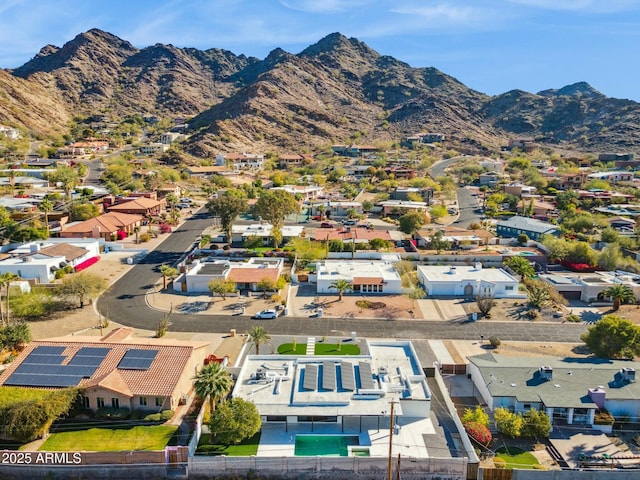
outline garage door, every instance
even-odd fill
[[[579,291],[559,291],[558,293],[568,300],[580,300],[581,296],[581,292]]]

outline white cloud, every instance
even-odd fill
[[[636,0],[506,0],[510,3],[533,7],[547,10],[566,11],[572,11],[590,13],[615,13],[625,11],[640,9],[640,6]]]

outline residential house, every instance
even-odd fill
[[[133,215],[117,212],[110,212],[81,222],[75,222],[64,226],[58,235],[62,238],[102,238],[109,241],[115,238],[119,231],[124,231],[129,236],[135,233],[136,228],[140,228],[144,217],[137,215]]]
[[[293,195],[297,198],[304,202],[314,200],[320,196],[321,196],[324,190],[324,186],[312,185],[284,185],[280,187],[274,187],[270,190],[280,190],[285,191]]]
[[[446,137],[444,133],[418,133],[412,135],[406,136],[401,138],[401,146],[407,148],[415,148],[419,145],[438,143],[444,142]]]
[[[79,142],[74,142],[68,145],[69,148],[76,149],[80,151],[84,154],[106,152],[109,147],[109,143],[107,140],[89,139],[78,141]]]
[[[392,192],[391,196],[393,200],[398,200],[405,201],[409,200],[410,193],[413,196],[418,195],[424,202],[429,203],[433,196],[433,188],[428,188],[406,187],[399,186]]]
[[[174,290],[200,293],[209,292],[208,285],[213,280],[226,280],[235,282],[237,291],[257,291],[259,282],[266,280],[276,283],[281,274],[285,259],[277,257],[255,257],[247,260],[223,259],[214,259],[205,261],[195,260],[188,271],[174,280],[173,285]]]
[[[588,173],[584,171],[581,171],[576,173],[566,173],[561,175],[558,179],[558,183],[561,188],[566,189],[578,189],[582,187],[587,181],[588,177]]]
[[[531,197],[523,197],[517,206],[517,213],[524,215],[530,215],[537,219],[547,219],[556,209],[556,205]]]
[[[360,145],[353,144],[349,145],[332,145],[331,147],[334,153],[350,157],[360,157],[368,155],[375,154],[380,152],[379,148],[372,145]]]
[[[396,270],[393,262],[364,260],[350,260],[341,259],[337,260],[325,260],[316,263],[316,271],[317,282],[316,290],[318,294],[327,294],[336,293],[336,289],[331,286],[336,280],[346,280],[351,286],[353,293],[358,294],[400,294],[402,289],[402,282],[400,276]]]
[[[418,357],[412,344],[406,341],[376,341],[366,342],[360,355],[341,356],[249,355],[245,357],[230,397],[248,400],[255,406],[263,420],[261,443],[274,444],[283,443],[277,438],[288,438],[291,446],[309,435],[333,434],[343,437],[351,436],[354,444],[348,447],[347,456],[363,455],[381,459],[386,467],[389,447],[388,431],[390,406],[393,406],[394,443],[402,446],[402,455],[413,462],[428,458],[433,463],[434,456],[423,437],[429,432],[437,433],[432,437],[439,437],[441,433],[430,408],[432,395]],[[468,443],[463,432],[457,432],[464,449]],[[448,457],[448,468],[458,469]],[[462,469],[455,477],[462,477]]]
[[[500,173],[493,171],[489,171],[491,172],[486,172],[479,175],[479,185],[482,186],[494,187],[502,179],[502,175]]]
[[[469,356],[468,374],[483,402],[493,411],[500,406],[522,414],[534,408],[547,414],[554,425],[581,425],[611,431],[611,425],[595,425],[595,412],[606,410],[615,417],[635,417],[640,415],[640,383],[636,382],[635,373],[640,366],[638,362],[591,358],[573,358],[506,356],[493,353]]]
[[[427,294],[431,296],[454,296],[470,298],[480,297],[509,298],[519,298],[523,297],[519,292],[519,280],[501,268],[483,268],[481,263],[477,262],[474,266],[418,265],[418,279]]]
[[[262,239],[262,243],[264,246],[273,245],[273,235],[272,237],[273,224],[265,223],[242,225],[238,224],[232,225],[232,242],[235,244],[241,244],[251,237],[258,237]],[[296,238],[301,236],[304,230],[304,226],[298,225],[284,225],[281,232],[282,238],[282,243],[288,243],[292,238]]]
[[[625,231],[634,230],[636,226],[637,222],[633,219],[619,216],[615,216],[607,219],[607,221],[611,227],[617,230]]]
[[[507,150],[512,150],[516,148],[524,152],[529,152],[535,150],[535,142],[534,138],[530,137],[518,137],[510,139],[508,145]]]
[[[497,159],[488,158],[484,158],[478,161],[478,165],[482,167],[487,171],[502,173],[504,172],[505,165],[504,161]]]
[[[396,200],[388,200],[377,203],[382,209],[382,214],[386,216],[391,215],[397,215],[399,216],[410,211],[414,211],[427,212],[429,205],[427,202],[408,201]]]
[[[401,165],[392,164],[382,168],[388,177],[395,179],[410,179],[414,178],[417,174],[415,168],[408,167]]]
[[[216,156],[216,164],[219,166],[223,166],[227,165],[235,170],[243,170],[247,169],[256,170],[261,170],[264,166],[264,156],[261,154],[233,153],[218,153]]]
[[[158,155],[163,153],[167,151],[170,145],[158,142],[153,142],[147,144],[141,145],[138,150],[139,154],[144,155]]]
[[[482,229],[474,230],[470,230],[458,227],[450,226],[446,226],[439,228],[423,228],[417,231],[414,236],[419,247],[427,248],[432,238],[439,230],[442,234],[442,240],[450,242],[451,248],[471,249],[490,244],[496,238],[490,231]]]
[[[351,211],[361,215],[363,212],[362,202],[344,201],[323,201],[325,202],[314,203],[310,206],[312,210],[311,215],[315,216],[321,214],[321,212],[328,218],[336,218],[347,217]]]
[[[545,234],[556,235],[558,231],[558,226],[531,218],[519,216],[515,216],[505,220],[498,221],[496,225],[496,232],[497,236],[505,238],[516,238],[523,233],[530,239],[537,240]]]
[[[136,215],[147,216],[147,217],[159,214],[162,210],[166,208],[166,199],[156,200],[145,197],[140,197],[127,200],[107,207],[108,212],[115,212]]]
[[[514,182],[506,185],[504,185],[504,192],[518,197],[522,197],[524,195],[530,196],[535,194],[537,190],[536,187],[526,185],[518,182]]]
[[[634,153],[602,153],[598,155],[598,160],[601,162],[612,162],[610,161],[619,162],[617,161],[625,162],[629,162],[634,160]]]
[[[279,168],[283,169],[296,168],[304,165],[305,158],[301,155],[295,154],[284,154],[279,156],[278,160],[278,164]]]
[[[176,132],[164,132],[160,137],[159,142],[162,144],[169,145],[174,142],[178,141],[184,138],[184,135],[180,133]]]
[[[628,182],[633,180],[634,176],[632,172],[624,171],[608,171],[606,172],[597,172],[588,174],[588,178],[591,179],[603,180],[612,183],[624,182]]]
[[[355,243],[367,243],[372,240],[377,238],[395,243],[394,239],[391,234],[391,231],[377,230],[353,226],[343,226],[330,229],[326,228],[317,228],[312,231],[312,238],[316,241],[322,241],[341,240],[346,243],[354,242]]]
[[[640,299],[640,275],[618,270],[614,272],[600,271],[589,273],[563,272],[556,272],[542,273],[538,276],[540,280],[550,285],[561,295],[570,300],[580,300],[585,302],[606,301],[613,301],[602,293],[610,287],[616,285],[624,285],[630,288],[633,292],[636,298]]]
[[[70,336],[32,341],[0,375],[0,385],[52,389],[77,387],[81,390],[83,407],[95,411],[103,407],[153,411],[174,410],[186,401],[193,391],[193,375],[202,366],[207,353],[208,342],[133,337],[133,328],[119,328],[100,338],[92,336]]]

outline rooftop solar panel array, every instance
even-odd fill
[[[155,358],[159,350],[130,349],[125,354],[118,365],[118,369],[139,370],[147,370]]]
[[[323,372],[322,376],[323,380],[322,383],[323,389],[330,390],[336,390],[336,370],[334,362],[323,362],[322,367],[323,365]]]
[[[345,361],[341,361],[341,378],[342,388],[345,390],[351,390],[351,391],[355,390],[355,383],[354,368],[352,363]]]
[[[67,357],[61,355],[67,347],[61,346],[37,346],[21,363],[5,382],[6,385],[45,387],[64,387],[78,385],[82,379],[91,377],[95,372],[109,352],[110,348],[98,348],[84,347],[80,349],[69,363],[64,365],[62,363]]]
[[[318,365],[308,364],[305,368],[304,373],[303,389],[307,390],[316,390],[318,381]]]
[[[367,362],[359,362],[359,372],[360,382],[361,388],[366,389],[375,389],[372,373],[371,364]]]

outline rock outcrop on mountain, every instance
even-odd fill
[[[488,151],[495,150],[511,136],[527,135],[543,144],[594,151],[636,151],[640,146],[640,104],[632,101],[609,98],[583,82],[535,93],[514,90],[494,97],[477,92],[435,68],[416,68],[377,52],[360,41],[334,32],[295,55],[276,48],[263,60],[215,48],[202,50],[158,44],[140,49],[109,33],[94,29],[79,35],[61,47],[46,45],[32,60],[12,71],[0,71],[0,122],[22,126],[41,134],[59,134],[72,116],[103,114],[115,118],[134,113],[152,113],[162,116],[190,116],[192,135],[184,147],[192,153],[209,157],[218,151],[283,151],[319,148],[331,143],[396,141],[403,135],[424,131],[442,132],[454,141]]]

